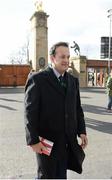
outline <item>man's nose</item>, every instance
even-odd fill
[[[69,62],[69,58],[67,56],[65,59],[66,62]]]

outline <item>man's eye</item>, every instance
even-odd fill
[[[64,56],[59,57],[62,59],[63,59],[66,57]]]

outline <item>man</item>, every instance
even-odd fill
[[[106,89],[108,97],[108,101],[107,110],[110,114],[112,112],[111,107],[112,109],[112,71],[110,75],[108,78],[106,85]]]
[[[52,46],[50,53],[50,58],[52,63],[52,67],[48,67],[45,71],[32,75],[28,80],[25,89],[25,114],[26,134],[27,144],[31,146],[34,152],[36,152],[38,167],[38,179],[67,179],[67,169],[72,169],[81,174],[82,170],[81,164],[84,158],[84,154],[82,148],[85,148],[87,144],[87,139],[85,127],[84,116],[81,106],[80,100],[78,79],[66,72],[69,66],[69,58],[70,56],[68,43],[64,42],[59,42]],[[39,136],[53,142],[53,145],[50,156],[43,154],[46,149],[46,145],[41,142]],[[81,146],[78,145],[77,138],[77,134],[81,139]]]

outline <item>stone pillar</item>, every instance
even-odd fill
[[[71,61],[73,65],[75,70],[77,73],[73,75],[79,78],[80,87],[87,87],[87,71],[86,64],[87,60],[86,62],[86,56],[80,56],[76,58],[74,57],[71,58]]]
[[[31,34],[30,38],[29,53],[29,60],[31,61],[32,67],[35,71],[39,71],[40,69],[44,69],[48,64],[48,32],[47,21],[48,15],[43,11],[36,11],[32,16],[30,20],[31,22]]]
[[[86,65],[87,61],[85,56],[80,56],[80,73],[79,77],[80,87],[87,87],[87,69]]]

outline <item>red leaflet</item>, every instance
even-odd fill
[[[54,143],[53,142],[43,138],[44,137],[39,137],[39,138],[41,142],[41,143],[47,148],[42,151],[44,155],[45,154],[47,155],[50,156],[52,148]]]

